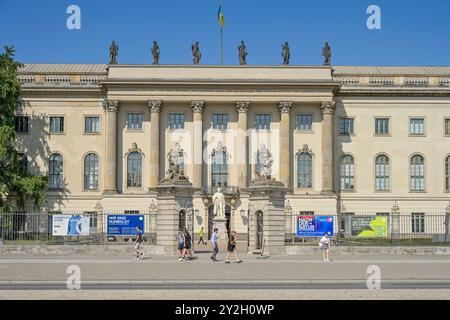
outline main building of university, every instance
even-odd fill
[[[27,170],[34,174],[45,173],[49,178],[45,210],[49,212],[94,212],[100,207],[104,212],[141,213],[153,212],[158,216],[170,211],[181,215],[165,220],[174,231],[167,233],[167,242],[192,212],[192,228],[196,234],[203,225],[207,234],[213,224],[212,196],[220,186],[226,196],[228,227],[248,236],[250,246],[257,247],[256,239],[263,231],[272,243],[282,239],[270,238],[275,229],[284,227],[283,214],[325,215],[370,213],[390,215],[394,206],[409,216],[411,232],[426,232],[426,214],[445,213],[450,199],[450,67],[274,66],[142,65],[28,64],[20,70],[23,103],[16,120],[17,143]],[[183,186],[160,185],[169,173],[169,153],[181,154],[179,165],[191,184]],[[255,180],[262,166],[260,154],[269,162],[273,183],[258,187]]]

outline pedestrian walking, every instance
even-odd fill
[[[319,245],[322,252],[323,260],[325,262],[329,262],[329,255],[331,239],[330,238],[328,232],[326,232],[322,238],[320,240]]]
[[[191,251],[192,243],[192,238],[188,230],[185,227],[184,232],[185,241],[184,244],[184,249],[185,249],[183,258],[188,260],[192,260],[192,255]]]
[[[183,231],[181,230],[180,230],[176,238],[178,243],[178,260],[180,261],[184,261],[185,242],[185,235]]]
[[[207,244],[204,240],[204,227],[202,226],[200,227],[199,236],[199,240],[198,244],[202,243],[202,244],[206,245]]]
[[[142,260],[143,258],[144,253],[143,252],[139,250],[143,241],[142,232],[140,228],[140,227],[137,226],[136,229],[136,239],[134,248],[136,253],[136,260]]]
[[[236,263],[240,263],[243,261],[238,257],[236,249],[237,237],[237,233],[236,231],[232,231],[229,239],[228,246],[228,252],[225,261],[225,263],[230,263],[229,258],[231,254],[234,254],[236,259]]]
[[[218,230],[219,229],[215,228],[211,237],[210,242],[212,246],[213,253],[211,257],[212,261],[215,262],[217,261],[218,247],[218,242],[217,244],[218,238]]]

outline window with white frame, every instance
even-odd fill
[[[63,165],[63,158],[61,154],[55,153],[56,154],[52,154],[49,158],[49,173],[48,178],[49,188],[52,189],[62,189],[64,186]]]
[[[97,155],[93,153],[90,153],[85,156],[84,161],[84,189],[87,190],[98,190],[99,182],[99,160]]]
[[[423,213],[412,213],[411,216],[411,221],[412,233],[425,233],[425,214]]]
[[[450,136],[450,118],[446,119],[445,120],[445,134],[446,136]]]
[[[425,133],[425,129],[424,127],[425,123],[425,119],[423,118],[410,118],[410,135],[424,135]]]
[[[143,127],[143,114],[141,113],[128,113],[127,116],[127,129],[132,130],[141,130]]]
[[[312,114],[297,114],[296,117],[296,129],[299,131],[311,131],[312,129],[312,118],[313,118]]]
[[[376,191],[389,191],[390,189],[390,167],[389,158],[385,155],[378,155],[375,161],[375,183]]]
[[[85,133],[91,134],[94,133],[100,133],[100,118],[97,116],[89,116],[85,117]]]
[[[375,118],[375,134],[378,135],[388,135],[389,133],[389,118]]]
[[[134,151],[129,154],[127,160],[127,187],[142,187],[142,156],[140,152]]]
[[[339,134],[342,135],[349,135],[354,134],[354,119],[352,118],[340,118],[339,129]]]
[[[213,129],[224,130],[226,130],[228,125],[228,114],[213,114],[212,119],[212,125]]]
[[[28,133],[29,129],[29,117],[27,116],[16,116],[15,119],[15,129],[16,133]]]
[[[171,130],[181,129],[184,129],[185,127],[185,114],[183,113],[171,113],[169,114],[168,125]]]
[[[256,114],[255,117],[255,123],[254,125],[256,130],[268,130],[270,129],[271,121],[271,115],[269,114]]]
[[[354,158],[350,155],[344,155],[341,159],[340,166],[340,170],[341,190],[344,191],[354,191],[355,189],[355,175]]]
[[[298,155],[297,164],[297,184],[298,188],[312,188],[312,158],[311,154],[304,152],[303,152]]]
[[[425,191],[425,162],[424,158],[420,155],[415,155],[411,158],[410,163],[410,187],[411,191]]]
[[[64,117],[60,116],[51,116],[50,119],[50,133],[63,133],[64,131]]]

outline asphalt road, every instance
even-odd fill
[[[430,297],[437,296],[432,292],[439,292],[439,298],[450,299],[450,256],[333,256],[331,262],[324,263],[318,256],[280,256],[263,259],[250,255],[242,255],[243,263],[225,264],[223,260],[214,264],[209,258],[209,254],[199,254],[195,260],[179,262],[176,257],[156,256],[147,257],[141,261],[135,261],[132,256],[87,256],[83,255],[37,256],[14,255],[0,257],[0,299],[10,298],[9,294],[18,295],[28,293],[48,293],[50,298],[53,292],[67,292],[67,280],[73,274],[67,270],[69,266],[79,267],[81,292],[115,292],[115,298],[126,292],[161,292],[167,298],[172,298],[171,292],[176,293],[186,290],[204,292],[209,290],[242,292],[244,296],[248,292],[295,292],[295,297],[300,292],[314,292],[315,290],[356,292],[368,291],[368,278],[371,286],[379,284],[378,289],[394,292],[426,292]],[[379,282],[373,281],[374,271],[380,275]],[[38,299],[45,296],[37,294]],[[424,299],[428,296],[418,295]]]

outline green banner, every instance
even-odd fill
[[[365,217],[361,217],[353,216],[351,219],[352,232],[352,236],[361,237],[367,237],[388,238],[388,217],[380,216]]]

